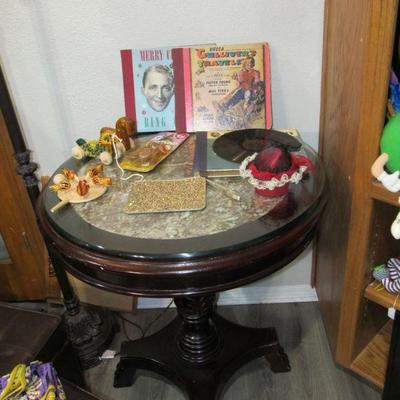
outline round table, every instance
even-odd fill
[[[112,292],[152,297],[174,297],[178,315],[172,322],[155,334],[135,341],[124,342],[121,347],[121,357],[115,376],[114,386],[119,387],[133,384],[136,369],[148,369],[164,375],[184,390],[190,399],[215,399],[220,396],[225,383],[238,368],[253,359],[264,356],[274,372],[290,371],[288,358],[279,344],[274,328],[258,329],[239,326],[222,318],[215,312],[216,294],[229,289],[242,286],[267,276],[286,265],[304,250],[313,238],[320,215],[326,202],[325,177],[321,163],[312,149],[303,143],[300,153],[310,158],[315,166],[313,173],[307,174],[299,184],[290,184],[289,193],[278,198],[268,198],[255,194],[251,186],[240,178],[218,178],[217,182],[241,195],[241,201],[236,201],[212,186],[207,186],[207,205],[204,210],[167,213],[129,215],[123,212],[130,189],[134,183],[130,180],[120,180],[120,170],[114,165],[105,167],[104,174],[113,178],[113,185],[102,197],[91,202],[67,206],[53,214],[49,211],[58,201],[57,196],[46,187],[42,192],[37,209],[39,221],[52,254],[56,254],[66,270],[83,281]],[[146,175],[146,179],[166,179],[192,176],[196,136],[192,135],[175,152],[152,172]],[[70,159],[59,167],[77,170],[82,174],[95,163]]]

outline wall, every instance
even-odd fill
[[[40,175],[51,174],[63,159],[69,156],[70,150],[77,137],[95,137],[100,127],[110,125],[124,112],[120,66],[119,49],[126,48],[178,45],[215,42],[224,43],[269,41],[271,50],[272,91],[274,127],[297,127],[304,139],[314,147],[318,145],[318,135],[323,23],[323,0],[254,0],[247,2],[236,0],[217,1],[145,0],[68,0],[2,0],[0,18],[0,47],[1,61],[18,113],[26,139],[40,165]],[[286,292],[295,285],[304,289],[305,297],[313,298],[314,294],[309,287],[311,253],[307,253],[289,267],[266,280],[257,283],[249,289],[263,294],[265,286],[270,286],[269,293]],[[235,291],[237,299],[241,295]]]

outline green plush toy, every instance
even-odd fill
[[[396,113],[387,123],[384,127],[380,143],[381,154],[386,153],[388,156],[388,160],[385,166],[388,171],[392,173],[400,170],[400,113]]]
[[[398,192],[400,188],[400,113],[395,113],[390,119],[384,127],[380,143],[381,155],[376,159],[371,168],[371,173],[385,188],[394,193]],[[396,239],[400,239],[400,211],[391,225],[391,234]],[[400,279],[399,281],[399,291],[400,289]]]
[[[374,177],[383,184],[385,188],[392,192],[398,192],[400,189],[400,180],[399,176],[400,172],[400,113],[396,113],[387,123],[384,128],[383,131],[380,144],[381,151],[381,155],[376,159],[371,168],[371,172]]]

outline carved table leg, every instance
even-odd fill
[[[48,250],[63,295],[63,299],[66,310],[64,314],[64,323],[68,337],[81,362],[83,369],[87,369],[96,365],[101,361],[100,357],[112,340],[115,332],[119,329],[118,325],[110,311],[95,306],[81,305],[78,298],[74,292],[69,281],[63,266],[63,261],[59,255],[49,243]]]
[[[211,319],[215,302],[215,296],[205,296],[201,297],[192,297],[176,298],[175,303],[177,307],[178,314],[183,322],[178,331],[176,341],[178,351],[181,358],[186,361],[193,364],[200,365],[210,363],[216,359],[221,349],[221,342],[213,322]]]
[[[38,180],[35,174],[38,165],[30,160],[30,150],[25,151],[13,154],[17,162],[16,171],[18,175],[22,176],[27,191],[31,202],[34,208],[37,199],[39,195]]]
[[[121,358],[116,371],[114,382],[115,387],[130,386],[134,381],[134,375],[137,369],[146,369],[160,374],[171,380],[187,394],[190,400],[211,400],[219,398],[226,383],[235,371],[253,359],[264,356],[270,364],[273,372],[286,372],[290,370],[289,361],[278,341],[275,329],[271,328],[255,328],[243,327],[228,321],[214,313],[215,295],[185,297],[174,299],[179,314],[171,323],[155,334],[135,341],[128,341],[121,344]]]

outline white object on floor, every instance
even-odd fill
[[[392,319],[393,321],[395,318],[395,313],[396,311],[394,307],[390,307],[389,309],[388,307],[388,317]]]
[[[103,360],[106,359],[113,359],[115,356],[117,352],[114,350],[113,350],[108,349],[104,351],[100,358]]]

